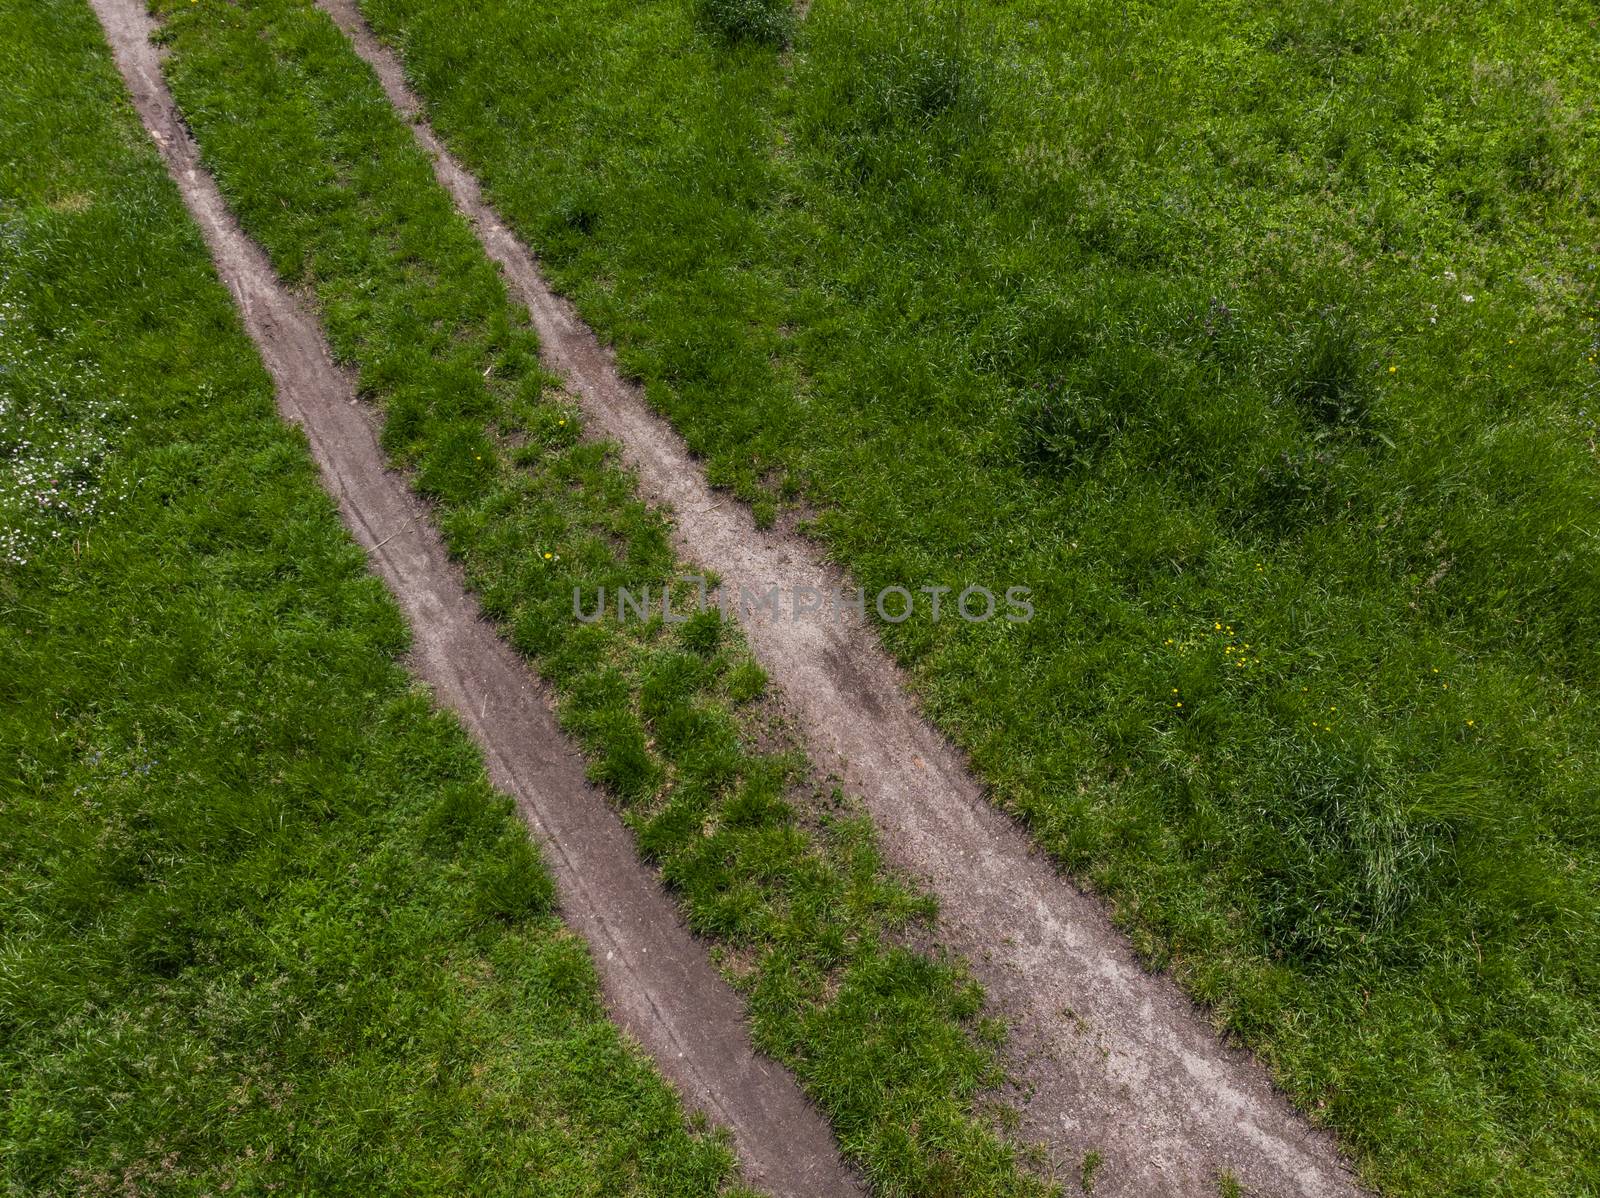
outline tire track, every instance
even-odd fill
[[[585,777],[583,761],[556,727],[550,696],[480,614],[423,508],[400,475],[388,470],[369,415],[347,377],[334,365],[319,326],[283,289],[264,254],[241,230],[210,177],[166,87],[143,0],[91,0],[140,118],[156,143],[275,383],[280,414],[305,430],[324,485],[376,571],[399,602],[413,632],[412,670],[431,685],[436,701],[454,712],[482,749],[493,784],[513,797],[553,868],[565,920],[587,940],[613,1017],[642,1045],[688,1103],[731,1131],[745,1180],[780,1194],[822,1198],[862,1192],[840,1157],[829,1127],[784,1068],[753,1051],[740,1001],[712,968],[653,874],[640,862],[626,827]]]
[[[756,617],[742,619],[750,647],[795,708],[814,762],[861,795],[878,828],[886,860],[922,881],[940,902],[939,942],[969,960],[996,1010],[1008,1019],[1024,1137],[1043,1141],[1063,1172],[1073,1171],[1089,1150],[1103,1157],[1094,1190],[1101,1195],[1215,1195],[1224,1170],[1256,1194],[1329,1198],[1363,1193],[1333,1139],[1296,1111],[1254,1058],[1222,1044],[1203,1013],[1167,977],[1146,972],[1100,902],[1065,881],[1012,820],[989,803],[958,751],[923,718],[904,677],[866,622],[798,621]],[[478,181],[451,156],[429,125],[397,57],[367,26],[354,0],[317,0],[368,63],[434,163],[437,176],[532,315],[544,358],[582,405],[590,430],[618,442],[648,502],[673,511],[677,544],[683,556],[760,595],[773,586],[855,590],[848,578],[803,537],[757,529],[747,507],[713,490],[680,437],[617,372],[615,361],[566,301],[552,292],[528,251],[484,199]]]

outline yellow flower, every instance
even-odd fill
[[[1397,372],[1397,366],[1391,364],[1388,368],[1388,373],[1393,374]]]
[[[552,560],[554,555],[550,552],[544,552],[543,556],[545,560]]]

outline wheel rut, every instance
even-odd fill
[[[585,776],[583,761],[556,726],[550,694],[481,616],[423,507],[401,475],[387,469],[370,412],[358,401],[351,380],[334,364],[320,326],[284,289],[263,253],[241,230],[201,160],[167,88],[143,0],[91,0],[139,116],[156,144],[275,383],[280,413],[305,431],[325,488],[377,574],[394,594],[413,632],[411,669],[431,686],[436,702],[454,712],[484,752],[490,779],[514,800],[553,869],[565,921],[587,940],[612,1017],[649,1053],[688,1104],[731,1132],[744,1180],[778,1194],[826,1198],[863,1191],[842,1160],[831,1132],[786,1069],[753,1050],[739,997],[713,969],[652,872],[637,857],[631,834]]]
[[[991,804],[957,749],[924,718],[905,677],[865,620],[791,620],[740,614],[750,647],[795,711],[813,761],[861,796],[879,831],[886,861],[916,877],[940,902],[939,943],[970,961],[993,1006],[1012,1026],[1010,1058],[1024,1138],[1043,1142],[1060,1172],[1071,1175],[1089,1151],[1101,1155],[1094,1190],[1098,1195],[1215,1195],[1225,1172],[1254,1194],[1328,1198],[1365,1193],[1329,1133],[1313,1126],[1272,1083],[1260,1062],[1221,1041],[1205,1015],[1170,978],[1145,971],[1099,899],[1078,890],[1053,867],[1011,818]],[[530,313],[547,366],[560,375],[584,411],[590,432],[617,442],[647,501],[673,513],[676,543],[685,558],[756,594],[809,586],[854,593],[854,584],[807,538],[757,528],[747,507],[714,489],[676,431],[649,406],[569,303],[550,289],[530,252],[486,201],[477,180],[456,161],[429,125],[397,55],[371,32],[354,0],[316,0],[352,41],[435,164],[435,173]]]

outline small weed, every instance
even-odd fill
[[[1082,1193],[1090,1194],[1094,1191],[1096,1177],[1104,1162],[1103,1154],[1097,1150],[1089,1150],[1085,1155],[1082,1161],[1079,1180]]]

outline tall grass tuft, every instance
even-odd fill
[[[1303,318],[1294,329],[1287,346],[1287,359],[1282,368],[1282,391],[1290,399],[1301,405],[1312,418],[1330,430],[1363,427],[1369,418],[1376,371],[1357,321],[1342,309],[1330,305]]]
[[[787,46],[793,34],[795,15],[789,0],[696,0],[696,13],[701,26],[726,45],[750,44],[778,47]]]
[[[831,147],[859,183],[874,180],[889,186],[970,143],[982,127],[986,90],[985,54],[969,30],[963,1],[895,0],[879,8],[834,10],[813,16],[798,96],[802,130],[811,139]]]

